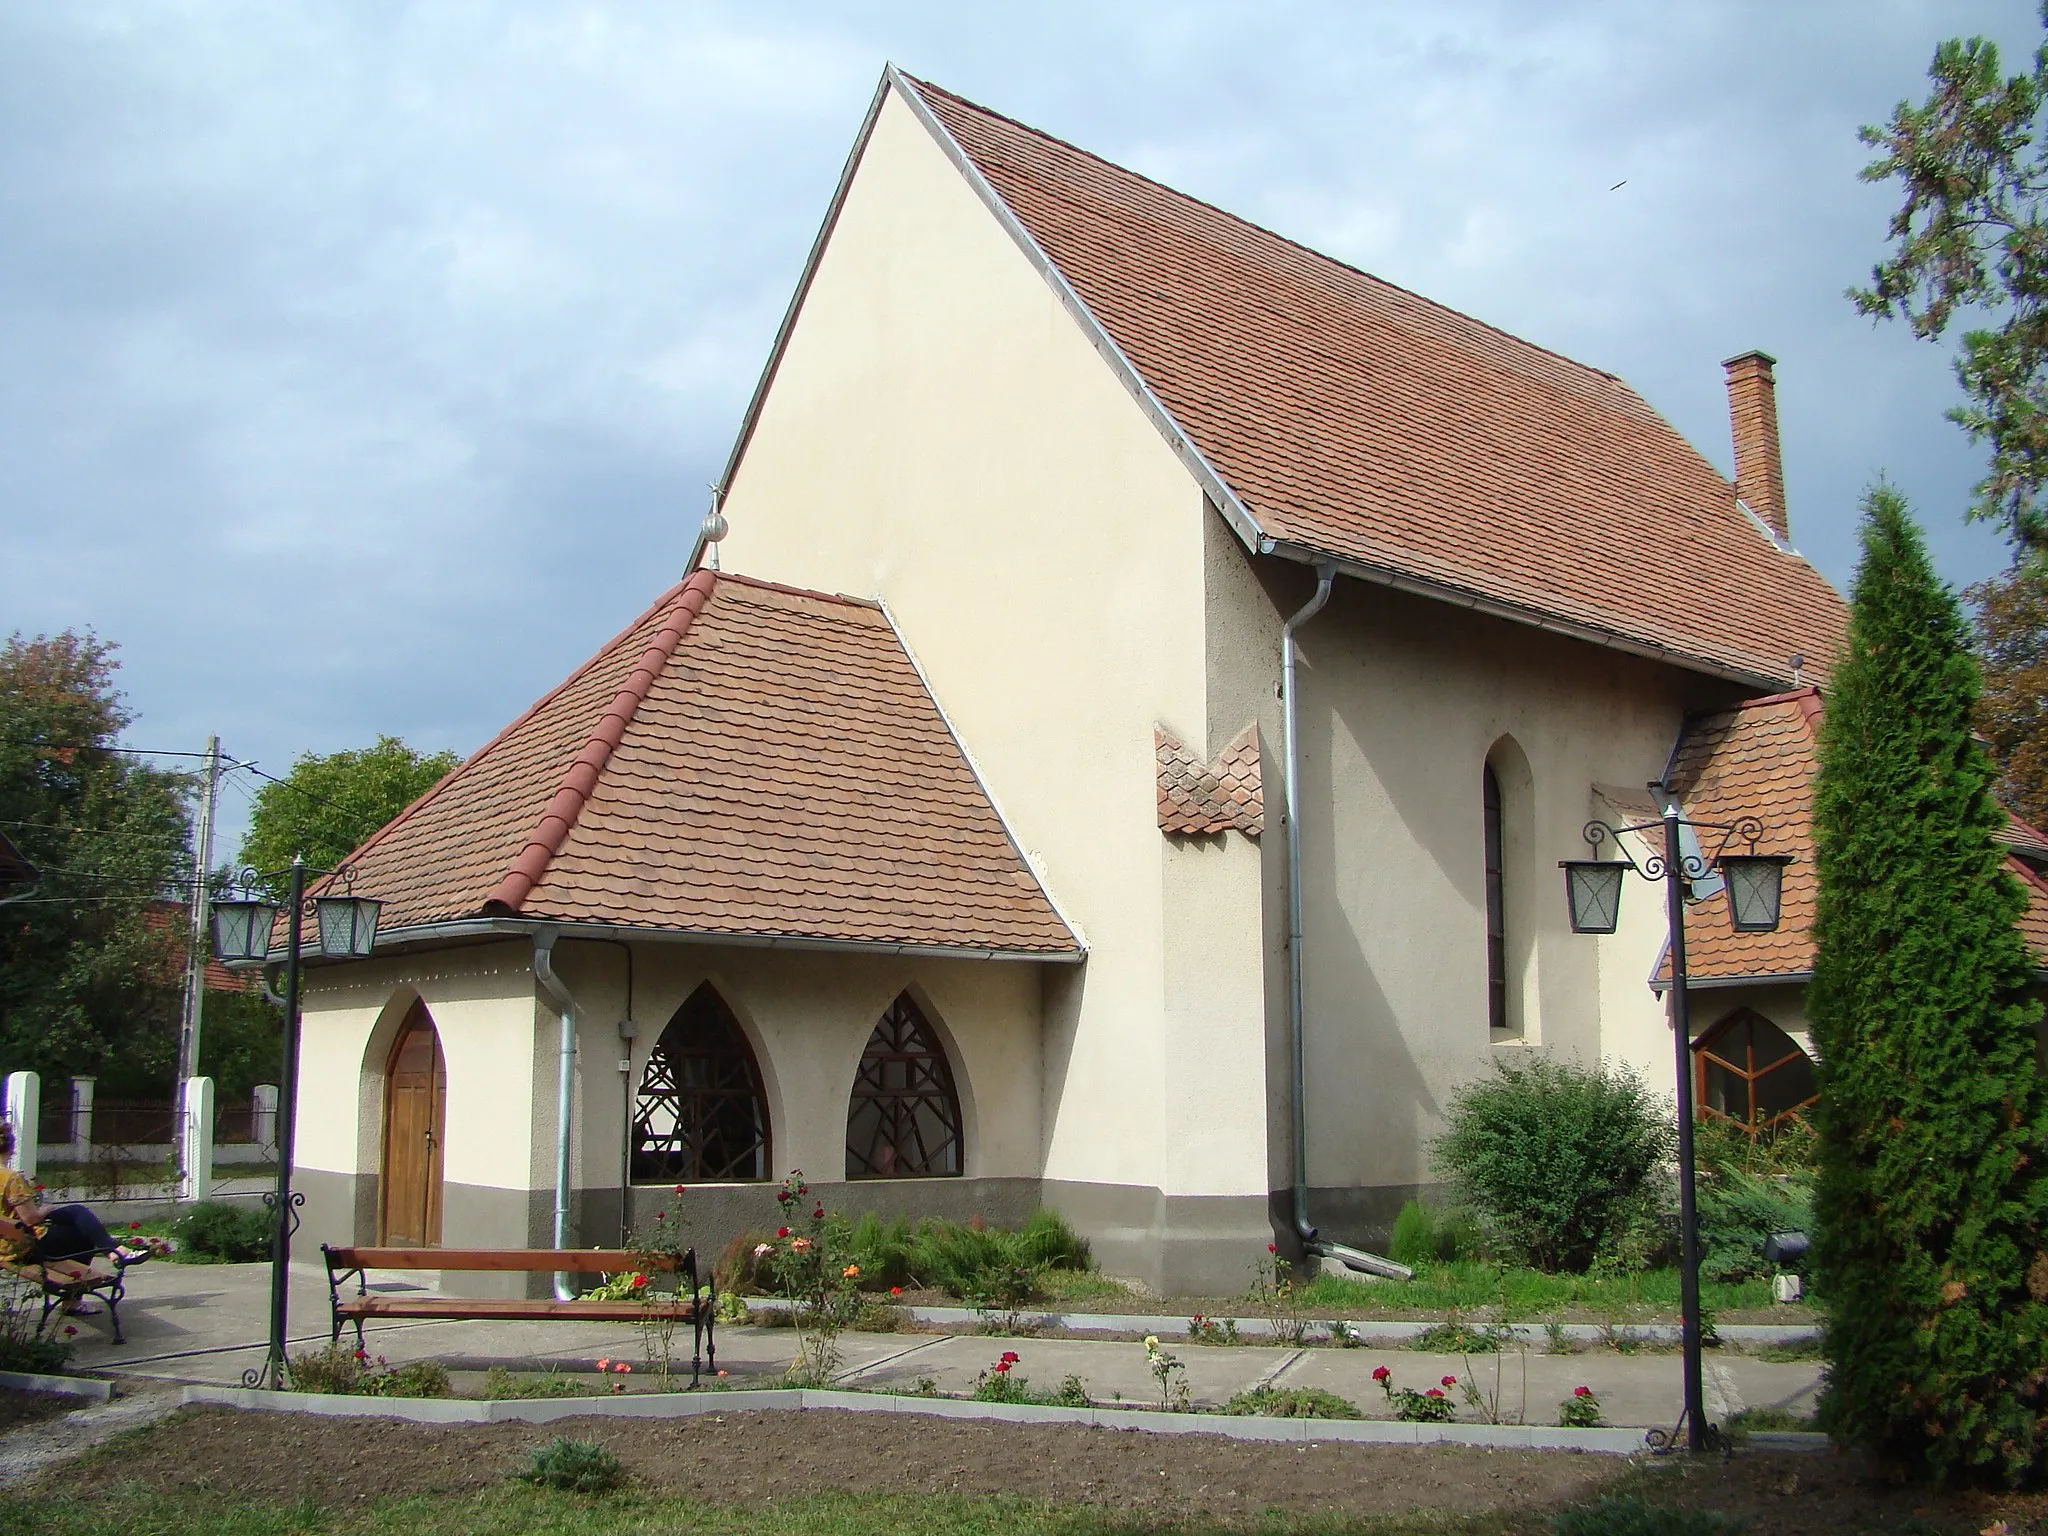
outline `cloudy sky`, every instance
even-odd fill
[[[1856,127],[1914,96],[1938,37],[1980,31],[2003,41],[2013,67],[2042,35],[2029,0],[1701,0],[1685,5],[1458,0],[1400,3],[810,3],[460,3],[0,0],[0,632],[89,628],[121,645],[138,747],[195,748],[217,730],[230,751],[281,773],[296,752],[362,746],[382,732],[466,753],[557,680],[673,578],[885,60],[1544,345],[1623,375],[1728,471],[1721,358],[1757,346],[1776,354],[1794,539],[1838,586],[1850,572],[1857,496],[1882,471],[1910,495],[1957,583],[2003,565],[2001,541],[1960,521],[1979,459],[1942,415],[1955,390],[1943,351],[1858,319],[1840,295],[1879,256],[1892,193],[1858,184]]]

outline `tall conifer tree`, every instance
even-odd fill
[[[1868,495],[1846,649],[1832,674],[1813,815],[1820,885],[1815,972],[1807,1003],[1822,1061],[1814,1281],[1827,1306],[1824,1347],[1832,1368],[1824,1419],[1837,1435],[1935,1476],[2038,1479],[2048,1461],[2048,1107],[2036,1061],[2038,1006],[2024,995],[2034,965],[2015,927],[2025,900],[1994,839],[2004,817],[1992,793],[1993,769],[1970,729],[1979,683],[1959,605],[1936,578],[1902,498],[1882,485]]]

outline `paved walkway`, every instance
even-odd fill
[[[1375,1417],[1388,1412],[1371,1371],[1385,1364],[1397,1384],[1425,1390],[1445,1375],[1472,1376],[1504,1420],[1549,1423],[1573,1388],[1586,1384],[1600,1396],[1607,1423],[1645,1427],[1674,1421],[1680,1402],[1680,1360],[1671,1352],[1619,1354],[1603,1347],[1556,1357],[1533,1350],[1465,1358],[1390,1348],[1297,1349],[1267,1345],[1203,1346],[1168,1337],[1162,1342],[1186,1364],[1185,1380],[1198,1406],[1219,1406],[1237,1392],[1260,1384],[1324,1388],[1347,1398]],[[130,1377],[133,1387],[184,1382],[234,1385],[262,1362],[268,1323],[268,1265],[189,1266],[158,1262],[132,1270],[123,1315],[127,1346],[113,1347],[100,1320],[79,1320],[75,1366]],[[1067,1374],[1080,1376],[1096,1401],[1157,1402],[1142,1344],[1101,1340],[903,1334],[845,1334],[843,1385],[912,1392],[928,1377],[940,1392],[965,1393],[1006,1348],[1019,1353],[1016,1371],[1040,1391],[1056,1391]],[[369,1349],[394,1364],[433,1358],[465,1377],[497,1363],[518,1371],[590,1371],[599,1357],[630,1360],[634,1388],[653,1385],[637,1328],[577,1322],[392,1322],[367,1330]],[[1817,1363],[1769,1363],[1728,1349],[1708,1355],[1707,1394],[1710,1414],[1720,1419],[1749,1406],[1811,1413],[1819,1375]],[[718,1363],[731,1387],[779,1385],[796,1348],[789,1329],[731,1326],[718,1329]],[[290,1297],[292,1349],[318,1348],[327,1342],[327,1290],[322,1268],[295,1265]],[[688,1373],[689,1330],[677,1330],[676,1362]],[[1461,1402],[1460,1419],[1481,1418]]]

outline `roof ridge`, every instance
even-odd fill
[[[546,706],[580,680],[646,621],[649,615],[674,602],[686,583],[679,580],[553,688],[544,693],[497,733],[429,787],[349,854],[343,864],[351,866],[403,825],[454,780],[501,746]]]
[[[516,915],[575,825],[589,795],[654,682],[717,587],[716,572],[699,569],[679,586],[659,629],[648,641],[630,674],[593,725],[588,741],[569,765],[524,847],[482,905],[482,916]]]
[[[1157,188],[1171,196],[1196,205],[1238,225],[1248,228],[1322,261],[1411,298],[1430,309],[1483,328],[1511,342],[1618,385],[1654,412],[1645,398],[1619,374],[1600,369],[1423,294],[1306,243],[1036,127],[899,68],[896,72],[921,91],[930,91],[1033,136]]]

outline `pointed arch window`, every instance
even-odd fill
[[[691,994],[664,1029],[649,1059],[636,1101],[633,1134],[632,1175],[637,1182],[763,1181],[769,1169],[769,1122],[761,1075],[754,1054],[732,1011],[708,981]]]
[[[958,1176],[962,1165],[961,1110],[950,1065],[934,1029],[909,994],[904,992],[885,1011],[868,1040],[853,1087],[847,1127],[846,1178],[857,1179]]]
[[[1764,1137],[1797,1117],[1820,1097],[1812,1060],[1790,1036],[1764,1016],[1743,1008],[1716,1023],[1695,1041],[1696,1099],[1701,1117],[1731,1121],[1753,1138]]]
[[[1505,826],[1501,782],[1491,761],[1483,768],[1482,803],[1484,826],[1484,870],[1488,1013],[1490,1029],[1499,1033],[1509,1030],[1507,938],[1505,907]]]

